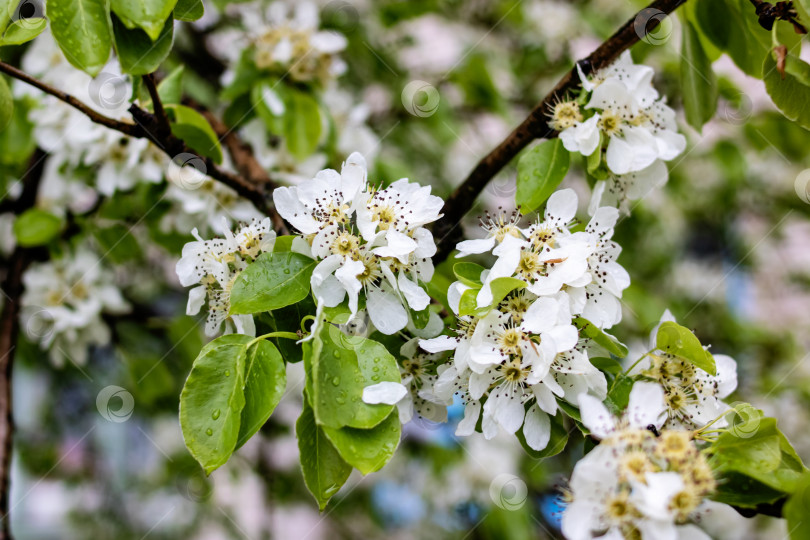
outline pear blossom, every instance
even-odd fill
[[[400,421],[404,424],[411,420],[415,412],[425,419],[435,422],[447,422],[447,406],[453,403],[451,399],[440,399],[434,392],[434,385],[439,375],[446,367],[440,354],[427,354],[419,350],[419,338],[412,338],[400,347],[400,371],[403,383],[382,382],[364,388],[362,401],[372,404],[376,403],[397,404]]]
[[[347,42],[346,37],[337,32],[317,30],[320,24],[317,5],[309,1],[296,3],[286,2],[273,2],[268,5],[258,2],[235,7],[248,31],[253,61],[259,69],[287,74],[292,80],[300,82],[318,82],[322,84],[343,73],[347,67],[338,55],[346,48]]]
[[[102,314],[122,314],[130,311],[130,306],[115,283],[111,272],[93,252],[86,248],[79,248],[75,253],[44,263],[34,263],[23,276],[25,291],[21,299],[21,326],[31,340],[38,342],[41,347],[48,350],[52,362],[60,367],[66,360],[81,365],[87,362],[89,345],[101,346],[109,343],[111,337],[109,328],[102,318]]]
[[[686,146],[686,139],[678,130],[675,113],[652,85],[653,70],[646,66],[634,64],[628,50],[613,64],[587,78],[578,64],[578,72],[587,101],[582,109],[577,101],[562,101],[555,106],[549,125],[558,132],[566,150],[589,156],[604,149],[604,157],[609,175],[608,179],[603,179],[595,186],[592,212],[600,205],[620,204],[626,209],[626,201],[639,199],[667,181],[668,173],[662,162],[672,160],[683,152]]]
[[[432,235],[424,226],[440,217],[441,199],[430,194],[430,188],[401,179],[384,189],[374,189],[368,184],[365,159],[358,153],[352,153],[344,163],[341,172],[328,169],[319,172],[315,177],[296,186],[277,188],[272,196],[279,213],[303,235],[303,241],[296,243],[297,249],[319,261],[310,279],[313,292],[319,303],[327,307],[334,307],[346,301],[353,317],[358,311],[362,291],[368,316],[379,331],[390,335],[406,327],[411,319],[408,310],[423,311],[431,301],[420,282],[428,282],[434,273],[430,257],[437,251]]]
[[[595,397],[586,394],[579,397],[583,423],[601,443],[576,464],[566,497],[567,504],[562,517],[562,533],[570,540],[601,538],[621,539],[628,538],[656,539],[661,538],[709,538],[704,532],[693,524],[710,504],[705,497],[715,489],[715,479],[704,455],[700,453],[689,431],[661,429],[665,408],[663,390],[655,383],[637,382],[632,388],[627,409],[620,417],[614,417]]]
[[[667,409],[667,427],[682,427],[688,429],[699,429],[711,422],[719,428],[727,426],[727,420],[721,417],[731,408],[722,400],[735,391],[737,384],[736,361],[727,355],[717,354],[713,356],[716,367],[716,374],[712,375],[687,361],[673,356],[663,351],[656,350],[656,337],[660,324],[667,321],[676,322],[674,316],[667,309],[650,335],[650,352],[636,367],[634,372],[650,378],[658,382],[664,390]]]
[[[213,336],[218,333],[223,323],[229,320],[238,334],[255,335],[255,325],[251,315],[229,315],[230,305],[230,291],[238,275],[251,262],[262,253],[271,252],[275,243],[276,234],[268,217],[260,221],[256,220],[239,228],[236,233],[226,230],[225,237],[220,239],[204,240],[195,228],[192,233],[196,240],[184,245],[181,256],[176,265],[176,273],[182,286],[194,286],[189,292],[189,296],[186,313],[193,316],[198,313],[207,300],[208,304],[208,313],[205,329],[206,335]]]

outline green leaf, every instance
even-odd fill
[[[15,101],[11,117],[6,125],[0,125],[0,162],[4,165],[19,165],[27,162],[36,145],[33,136],[33,125],[28,117],[28,113],[31,108],[32,100],[23,99]]]
[[[174,18],[181,21],[193,22],[201,18],[204,14],[204,6],[202,0],[177,0],[173,14]]]
[[[335,325],[325,324],[320,336],[322,348],[318,357],[312,357],[312,405],[319,424],[334,428],[346,426],[365,429],[374,427],[384,420],[394,408],[394,405],[376,404],[368,404],[362,401],[363,388],[385,381],[401,382],[400,372],[396,360],[382,344],[372,340],[355,336],[345,336]]]
[[[576,317],[572,322],[580,330],[580,334],[590,339],[608,352],[621,358],[627,357],[628,352],[627,347],[613,336],[602,330],[597,327],[588,320],[581,317]]]
[[[525,212],[532,211],[540,207],[557,188],[567,173],[569,166],[569,153],[564,147],[561,140],[555,138],[543,142],[524,153],[518,161],[518,168],[516,201]]]
[[[746,404],[737,407],[728,429],[720,435],[710,448],[712,455],[709,462],[713,469],[722,475],[730,471],[745,475],[772,489],[790,493],[794,491],[807,470],[785,436],[778,430],[776,419],[763,417],[761,412]]]
[[[749,26],[748,19],[757,24],[754,8],[749,3],[738,0],[701,0],[695,4],[695,15],[703,34],[719,49],[728,54],[739,68],[749,75],[760,78],[762,61],[767,54],[768,49],[762,42],[757,34],[758,30]]]
[[[559,413],[550,418],[550,423],[551,435],[547,446],[543,450],[538,451],[530,447],[527,443],[522,429],[517,431],[516,435],[525,452],[534,459],[541,459],[557,455],[564,450],[568,442],[569,434],[564,424],[564,417],[563,413]]]
[[[656,338],[656,347],[660,350],[686,360],[710,374],[715,376],[716,372],[715,361],[710,353],[704,349],[697,337],[688,329],[671,321],[660,324]]]
[[[12,121],[14,117],[14,100],[9,87],[4,77],[0,76],[0,131],[4,130]]]
[[[240,428],[236,447],[239,448],[257,432],[269,418],[282,397],[286,387],[286,367],[279,351],[270,341],[262,340],[255,344],[247,351],[244,395],[245,403],[241,413]]]
[[[792,540],[805,540],[810,538],[810,520],[807,519],[810,514],[810,472],[803,474],[796,490],[788,499],[784,505],[782,515],[787,521],[787,529]]]
[[[32,40],[44,31],[47,26],[47,19],[43,18],[25,18],[13,22],[5,32],[0,40],[0,46],[19,45]]]
[[[173,19],[167,19],[157,39],[153,41],[144,31],[138,28],[128,29],[117,16],[112,18],[113,25],[115,48],[121,64],[122,72],[134,75],[144,75],[156,71],[169,54],[173,43]]]
[[[691,23],[684,21],[683,26],[683,32],[680,70],[682,93],[687,122],[698,131],[702,131],[702,126],[713,116],[717,108],[718,88],[711,62],[704,50],[697,31]]]
[[[26,211],[15,220],[13,226],[13,230],[17,243],[23,247],[31,247],[45,245],[57,236],[62,228],[62,219],[44,210],[34,208]]]
[[[785,60],[785,75],[784,80],[777,68],[775,58],[768,53],[762,67],[762,75],[766,89],[774,103],[784,116],[806,129],[810,129],[810,66],[799,58],[788,54]]]
[[[110,6],[113,12],[120,17],[123,21],[131,23],[143,29],[148,36],[152,41],[156,41],[162,32],[178,0],[110,0]]]
[[[615,376],[623,372],[623,368],[620,362],[613,358],[603,357],[596,357],[588,359],[592,365],[603,372],[611,374]]]
[[[608,392],[606,402],[614,412],[618,414],[626,409],[629,402],[629,398],[634,382],[632,378],[620,373],[615,379]]]
[[[303,300],[309,294],[311,274],[316,265],[315,261],[303,255],[292,252],[273,252],[262,254],[242,272],[238,275],[231,292],[231,314],[250,314],[274,310]]]
[[[381,422],[372,429],[359,429],[350,427],[334,428],[323,426],[323,431],[345,461],[360,471],[364,475],[381,469],[392,457],[400,441],[401,426],[396,408]]]
[[[335,495],[348,478],[353,468],[345,462],[317,424],[307,399],[305,397],[303,411],[296,423],[296,433],[300,455],[301,466],[306,486],[315,498],[321,511],[325,508],[330,498]]]
[[[469,289],[462,294],[459,305],[459,315],[474,315],[478,317],[483,317],[492,309],[498,305],[507,295],[513,291],[525,288],[527,283],[519,279],[511,277],[495,278],[490,284],[493,300],[490,305],[482,308],[477,308],[477,296],[479,289]]]
[[[93,227],[92,232],[105,256],[110,258],[111,261],[118,264],[138,259],[142,256],[142,251],[135,237],[130,233],[130,229],[123,225],[118,224],[105,227]]]
[[[293,156],[300,161],[312,154],[318,146],[322,131],[321,115],[319,105],[315,98],[309,94],[296,89],[290,89],[285,95],[285,109],[283,127],[283,133],[287,147]]]
[[[244,389],[245,381],[246,346],[254,338],[238,334],[231,334],[216,339],[205,346],[195,360],[180,396],[180,422],[185,443],[190,452],[208,474],[228,461],[236,446],[239,437],[241,416],[245,403]]]
[[[203,156],[210,158],[217,163],[221,163],[223,155],[219,140],[213,129],[205,118],[198,112],[192,108],[176,104],[169,104],[164,107],[173,116],[172,133],[176,136],[184,140],[189,147]]]
[[[67,59],[71,64],[93,76],[97,76],[108,60],[112,45],[110,19],[106,0],[47,0],[46,9],[54,38]]]
[[[453,267],[453,272],[458,280],[465,285],[476,288],[480,288],[482,284],[480,277],[482,272],[485,270],[483,266],[470,262],[458,262]]]
[[[718,484],[715,492],[710,496],[711,500],[744,508],[755,508],[759,504],[772,504],[786,496],[783,492],[769,487],[744,474],[733,471],[718,472]]]
[[[157,85],[158,94],[163,104],[176,104],[181,102],[183,95],[183,82],[184,66],[182,65],[175,69]]]
[[[296,237],[296,235],[285,235],[283,236],[279,236],[277,237],[273,247],[273,252],[290,252],[292,249],[292,245],[293,241]]]

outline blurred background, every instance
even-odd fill
[[[558,538],[559,489],[581,451],[582,439],[571,436],[571,452],[537,462],[527,457],[513,436],[486,442],[480,435],[461,440],[453,435],[462,408],[451,408],[449,424],[439,425],[418,418],[406,426],[400,449],[386,469],[367,477],[353,476],[322,514],[303,486],[293,425],[301,409],[302,365],[288,364],[288,391],[267,426],[208,479],[184,448],[177,417],[179,391],[203,340],[204,317],[185,316],[186,295],[174,274],[174,263],[193,226],[205,237],[222,233],[223,224],[250,219],[256,211],[225,188],[209,184],[192,188],[165,179],[165,163],[157,162],[155,174],[144,173],[150,150],[144,150],[131,182],[122,183],[126,162],[113,175],[120,183],[110,188],[99,185],[100,169],[69,158],[83,131],[68,122],[60,107],[16,83],[17,117],[0,136],[1,173],[8,191],[26,168],[33,149],[69,132],[71,142],[55,144],[47,167],[38,207],[77,215],[95,205],[92,236],[75,239],[70,249],[86,249],[102,260],[98,282],[119,292],[127,309],[104,309],[93,327],[72,336],[51,336],[36,314],[47,299],[28,297],[14,375],[15,452],[12,479],[12,528],[19,539],[81,538],[296,539],[357,538],[422,539]],[[624,297],[624,320],[613,332],[636,350],[644,351],[650,331],[666,308],[717,352],[732,355],[739,364],[739,397],[775,416],[803,459],[810,460],[810,374],[805,356],[810,344],[810,162],[810,134],[774,111],[761,81],[746,77],[725,57],[714,62],[721,94],[717,115],[699,134],[678,119],[691,144],[685,153],[670,163],[670,183],[632,205],[632,214],[620,220],[615,237],[624,250],[619,260],[634,280]],[[237,124],[267,169],[291,183],[340,162],[354,149],[364,153],[371,166],[370,180],[383,184],[403,177],[434,186],[434,193],[444,196],[463,180],[474,164],[509,133],[565,72],[644,6],[644,2],[605,0],[392,0],[347,2],[334,0],[314,5],[320,28],[341,33],[347,40],[340,67],[318,98],[330,115],[322,144],[305,157],[273,139],[253,120]],[[202,20],[175,24],[175,49],[164,70],[185,64],[186,91],[191,97],[230,118],[239,117],[237,87],[242,56],[260,45],[262,32],[279,22],[265,18],[267,3],[206,2]],[[633,48],[634,59],[656,67],[655,87],[679,109],[680,22],[673,16],[648,41]],[[68,84],[70,70],[46,33],[26,48],[0,48],[0,54],[57,85]],[[514,207],[515,164],[494,179],[467,217],[470,231],[483,211]],[[786,534],[777,520],[728,517],[718,538],[776,538]],[[578,191],[582,217],[590,196],[582,164],[576,163],[564,184]],[[28,272],[50,284],[71,269],[35,267]],[[4,254],[11,250],[9,221],[0,216]],[[113,85],[104,107],[127,106]],[[450,276],[451,261],[436,275],[437,288]],[[127,239],[123,247],[108,240],[122,231]]]

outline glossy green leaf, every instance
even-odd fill
[[[0,40],[0,46],[15,45],[19,45],[31,41],[44,31],[47,26],[47,19],[43,18],[28,18],[19,20],[13,22],[7,29]]]
[[[620,373],[614,380],[608,392],[606,400],[607,405],[611,408],[614,414],[619,414],[626,409],[629,403],[629,398],[634,382],[632,378]]]
[[[702,131],[702,126],[713,116],[717,108],[718,90],[716,78],[710,60],[704,50],[697,31],[690,22],[685,21],[682,26],[682,43],[680,72],[682,93],[687,122],[698,131]]]
[[[143,75],[155,72],[169,54],[173,43],[173,19],[167,19],[158,37],[153,41],[141,28],[129,29],[116,17],[112,18],[113,25],[115,49],[121,65],[122,71],[133,75]]]
[[[106,0],[47,0],[46,8],[53,36],[67,59],[71,64],[93,76],[97,75],[108,61],[112,44],[110,19]]]
[[[202,0],[177,0],[173,14],[174,18],[178,20],[191,22],[200,19],[204,14],[204,6]]]
[[[297,237],[294,235],[285,235],[283,236],[279,236],[277,237],[273,247],[273,252],[289,252],[292,250],[292,246],[293,240]]]
[[[246,346],[253,338],[244,335],[233,334],[220,337],[206,345],[195,360],[180,396],[180,422],[185,443],[190,452],[208,474],[228,461],[236,446],[240,431],[241,414],[245,404],[244,388],[245,380]]]
[[[495,278],[490,284],[493,300],[490,305],[480,308],[477,307],[477,299],[478,289],[469,289],[462,294],[459,305],[459,315],[474,315],[480,317],[484,316],[501,302],[511,292],[522,289],[526,287],[526,283],[519,279],[511,277]]]
[[[369,429],[360,429],[349,427],[338,428],[322,427],[323,431],[345,461],[365,475],[379,470],[391,459],[399,443],[401,434],[401,426],[397,410],[393,410],[383,421],[373,428]]]
[[[175,104],[180,103],[183,97],[183,82],[184,66],[181,65],[175,69],[157,85],[158,94],[163,104]]]
[[[240,447],[256,433],[266,422],[283,396],[286,386],[286,366],[278,349],[270,341],[262,340],[256,343],[247,350],[245,373],[245,386],[244,390],[245,404],[241,414],[240,427],[236,448]]]
[[[335,495],[348,478],[353,468],[345,462],[317,424],[312,410],[305,398],[303,411],[296,423],[296,430],[302,471],[306,485],[318,503],[320,510],[324,509],[331,497]]]
[[[581,317],[577,317],[572,321],[580,331],[581,335],[588,338],[611,354],[623,358],[629,353],[627,347],[613,336],[595,326],[589,321]]]
[[[4,77],[0,76],[0,130],[2,130],[11,123],[14,116],[14,100],[10,89]]]
[[[231,314],[250,314],[270,311],[302,301],[309,293],[311,275],[316,265],[315,261],[303,255],[293,252],[263,253],[239,275],[234,283],[231,293]]]
[[[810,472],[804,474],[799,482],[796,490],[788,499],[784,505],[783,510],[783,516],[787,521],[787,529],[792,540],[805,540],[810,538],[810,503]]]
[[[144,30],[152,41],[156,41],[161,34],[178,0],[110,0],[110,6],[113,12],[124,21],[135,25]]]
[[[810,129],[810,65],[792,55],[788,55],[785,60],[785,75],[783,79],[777,68],[776,61],[770,53],[765,59],[762,69],[762,75],[766,89],[774,103],[784,116],[806,129]]]
[[[62,228],[62,219],[48,212],[34,208],[26,211],[14,220],[13,230],[17,243],[23,247],[29,247],[45,245],[56,237],[60,232]]]
[[[485,269],[480,265],[470,262],[458,262],[453,267],[453,271],[457,279],[466,286],[480,288],[482,284],[480,276]]]
[[[716,375],[716,368],[714,359],[710,353],[703,347],[698,339],[689,329],[670,321],[662,323],[659,327],[656,338],[656,345],[657,349],[684,359],[712,375]]]
[[[615,376],[623,372],[623,368],[620,362],[613,358],[603,357],[596,357],[588,359],[592,365],[603,372],[611,374]]]
[[[365,429],[374,427],[384,420],[394,409],[393,405],[377,404],[368,404],[362,401],[363,388],[385,381],[400,382],[401,378],[396,360],[383,345],[372,340],[356,336],[346,336],[337,327],[326,323],[321,333],[322,348],[319,357],[312,359],[312,405],[319,424],[334,428],[346,426]]]
[[[208,121],[198,112],[192,108],[176,104],[169,104],[164,108],[173,116],[172,133],[179,138],[184,140],[189,147],[203,156],[208,157],[220,164],[223,156],[219,139]]]
[[[319,104],[311,94],[299,90],[291,89],[285,94],[285,107],[283,127],[283,133],[287,147],[292,155],[300,161],[312,154],[318,146],[322,132],[322,122]]]
[[[695,6],[695,16],[703,33],[716,47],[730,56],[737,66],[747,74],[756,77],[761,77],[761,68],[763,60],[767,54],[767,48],[752,32],[747,21],[749,17],[756,25],[756,16],[753,6],[748,3],[737,0],[699,0]]]
[[[559,186],[567,173],[570,159],[569,153],[564,147],[561,140],[555,138],[543,142],[524,153],[518,161],[518,168],[516,202],[526,212],[535,210],[541,206]]]

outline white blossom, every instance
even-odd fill
[[[189,298],[186,311],[188,315],[196,315],[208,300],[208,315],[205,329],[206,335],[213,336],[218,333],[223,322],[230,320],[237,333],[255,335],[255,325],[251,315],[229,315],[230,305],[230,291],[240,272],[246,268],[248,264],[262,253],[272,252],[276,237],[269,218],[265,218],[240,227],[235,234],[226,229],[225,237],[220,239],[204,240],[195,228],[192,232],[197,241],[187,243],[183,248],[182,255],[176,265],[176,272],[182,286],[194,286],[189,292]]]

